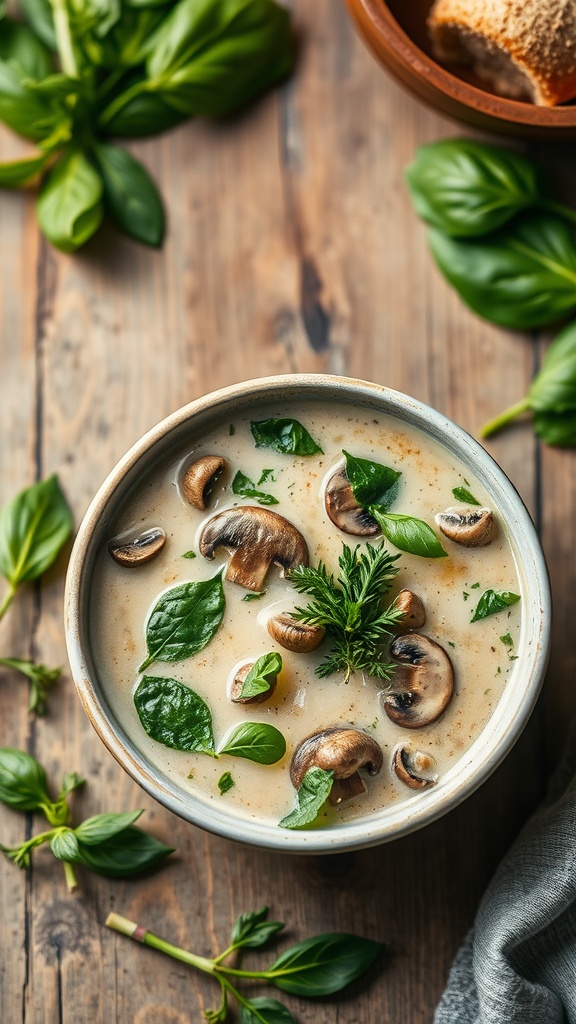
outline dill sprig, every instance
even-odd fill
[[[353,549],[344,544],[342,553],[338,560],[340,571],[336,581],[321,561],[316,568],[299,566],[289,572],[289,578],[298,593],[310,595],[313,600],[304,607],[297,607],[292,613],[295,619],[308,624],[322,626],[333,643],[330,653],[316,669],[316,674],[321,677],[345,670],[345,682],[353,671],[361,671],[384,680],[389,680],[394,667],[386,658],[386,645],[392,629],[403,618],[403,613],[392,604],[383,608],[383,601],[398,570],[394,563],[400,556],[390,554],[381,542],[377,547],[367,544],[359,555],[360,545]]]

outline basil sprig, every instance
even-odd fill
[[[138,671],[143,671],[154,661],[175,662],[188,658],[202,650],[213,638],[221,625],[225,608],[225,597],[222,582],[222,575],[220,571],[208,581],[189,582],[172,587],[161,595],[150,614],[146,626],[146,642],[148,654]]]
[[[457,500],[473,506],[480,506],[480,503],[466,487],[458,486],[452,489],[452,494]]]
[[[271,687],[276,681],[278,675],[282,669],[283,663],[281,655],[277,652],[271,652],[258,658],[248,673],[242,685],[240,693],[241,698],[253,697],[269,691]]]
[[[199,957],[166,941],[121,915],[112,912],[105,924],[118,932],[185,962],[210,975],[220,985],[221,999],[218,1007],[203,1014],[210,1024],[221,1024],[228,1019],[228,1000],[230,995],[241,1005],[241,1024],[296,1024],[295,1019],[289,1010],[275,998],[244,995],[231,981],[237,977],[271,984],[283,991],[306,998],[314,998],[332,995],[347,987],[370,967],[384,948],[382,943],[348,933],[328,933],[304,940],[281,953],[266,971],[239,970],[227,966],[224,961],[241,948],[260,948],[283,928],[283,922],[267,922],[268,907],[257,911],[240,916],[233,927],[229,946],[213,960]]]
[[[298,420],[288,418],[270,419],[250,422],[250,428],[257,448],[270,448],[282,454],[290,454],[307,457],[322,453],[321,447],[316,443],[307,430]]]
[[[503,591],[492,589],[488,589],[482,593],[475,610],[470,621],[472,623],[497,613],[506,609],[520,601],[520,595],[507,591]]]
[[[311,767],[305,774],[296,794],[296,807],[279,822],[279,826],[288,829],[298,829],[313,823],[317,818],[319,813],[329,796],[332,789],[334,778],[334,772],[325,770],[317,767]]]
[[[234,728],[221,746],[216,749],[210,708],[200,695],[184,684],[170,678],[144,676],[139,682],[134,694],[134,701],[143,729],[152,739],[176,750],[207,754],[215,758],[226,755],[244,758],[265,765],[273,764],[282,759],[286,751],[286,740],[275,727],[266,723],[254,722],[244,722]]]
[[[255,499],[261,505],[266,506],[275,505],[279,503],[277,498],[270,494],[259,490],[257,485],[239,470],[235,475],[231,486],[234,494],[243,496]]]
[[[24,159],[0,165],[0,187],[19,187],[44,174],[38,201],[38,219],[43,232],[55,246],[70,253],[94,235],[106,213],[122,231],[146,245],[159,246],[164,236],[165,219],[162,201],[148,171],[126,151],[105,141],[110,136],[136,137],[157,134],[191,116],[221,116],[241,106],[291,72],[293,59],[289,11],[272,0],[163,0],[158,2],[59,4],[38,0],[19,0],[25,23],[3,16],[0,32],[0,122],[37,144],[37,152]]]
[[[30,866],[32,850],[48,843],[54,855],[64,863],[66,880],[70,891],[77,885],[73,864],[81,864],[98,874],[114,877],[127,877],[152,867],[174,851],[133,825],[143,811],[99,814],[87,819],[75,828],[70,825],[71,812],[67,797],[85,782],[75,772],[64,775],[60,790],[55,800],[50,797],[45,770],[36,760],[24,751],[4,747],[0,752],[0,802],[16,810],[42,813],[52,828],[15,847],[0,846],[7,858],[24,870]]]

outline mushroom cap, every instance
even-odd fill
[[[312,625],[298,621],[289,613],[280,613],[269,618],[266,625],[268,632],[272,638],[284,648],[296,653],[307,653],[316,649],[324,639],[325,631],[322,626]]]
[[[124,534],[112,539],[108,544],[108,550],[114,560],[119,564],[125,567],[135,567],[147,563],[157,555],[163,548],[166,542],[166,533],[161,527],[153,527],[139,534]]]
[[[344,464],[338,464],[326,482],[324,498],[327,513],[331,521],[341,530],[346,533],[357,536],[371,536],[377,534],[380,528],[373,517],[359,505],[355,498]]]
[[[223,546],[234,550],[227,568],[226,578],[252,591],[261,591],[269,568],[272,563],[280,565],[283,576],[286,571],[300,565],[308,565],[308,548],[302,535],[293,524],[277,513],[259,506],[235,506],[221,511],[212,516],[202,529],[199,540],[199,550],[204,557],[212,559],[217,548]]]
[[[428,788],[436,784],[438,778],[437,774],[429,774],[435,764],[435,760],[432,756],[419,751],[412,751],[400,744],[393,753],[393,768],[399,780],[412,789],[417,790]]]
[[[425,625],[426,619],[426,613],[424,605],[421,599],[409,589],[403,589],[398,595],[395,602],[395,607],[404,613],[404,617],[398,624],[400,628],[419,629]]]
[[[469,506],[459,508],[451,507],[442,512],[436,514],[435,520],[441,532],[452,541],[467,547],[480,547],[489,545],[493,540],[497,531],[497,526],[492,510],[486,507],[481,508]]]
[[[277,679],[271,679],[268,690],[262,692],[252,696],[244,697],[241,696],[242,686],[255,663],[254,661],[250,660],[234,668],[229,678],[228,691],[228,695],[231,702],[241,704],[259,704],[268,700],[272,695],[276,687]]]
[[[181,482],[181,490],[186,500],[193,506],[202,511],[207,510],[211,488],[226,466],[226,459],[221,456],[209,455],[200,458],[192,463],[186,470]]]
[[[374,776],[380,772],[383,764],[383,753],[375,739],[360,729],[349,727],[331,727],[308,737],[301,742],[294,752],[290,767],[290,777],[295,788],[299,788],[306,773],[310,768],[315,767],[334,772],[334,781],[329,801],[334,804],[364,792],[365,787],[358,773],[359,768],[365,768],[369,775]]]
[[[395,638],[390,646],[390,655],[398,664],[391,684],[392,688],[383,701],[386,714],[396,725],[412,729],[428,725],[440,717],[450,701],[454,691],[454,675],[451,661],[444,648],[430,638],[418,633],[404,633]]]

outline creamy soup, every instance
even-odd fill
[[[150,561],[130,567],[118,564],[105,548],[98,555],[92,593],[91,644],[104,693],[119,723],[145,756],[184,790],[207,802],[224,800],[230,813],[276,824],[295,807],[296,793],[289,771],[293,751],[309,735],[339,725],[360,729],[375,740],[383,752],[383,766],[376,776],[359,771],[366,791],[333,806],[326,802],[313,823],[314,828],[371,814],[397,801],[426,799],[426,794],[407,787],[392,768],[394,752],[401,746],[409,753],[421,752],[433,767],[426,774],[437,787],[484,728],[514,667],[521,620],[521,601],[472,623],[473,613],[486,590],[520,594],[514,557],[495,508],[496,536],[487,546],[467,547],[441,534],[434,516],[450,506],[465,512],[467,506],[452,495],[470,493],[483,506],[491,507],[490,495],[453,456],[422,432],[394,418],[345,405],[303,402],[295,409],[280,405],[237,416],[204,436],[201,443],[184,447],[141,481],[121,511],[109,534],[133,537],[156,527],[165,530],[166,543]],[[407,588],[425,604],[426,624],[416,632],[439,643],[453,665],[455,691],[447,707],[431,724],[409,729],[393,722],[385,711],[389,684],[365,673],[315,675],[332,648],[330,636],[312,653],[294,653],[272,640],[266,627],[270,616],[307,604],[310,598],[297,593],[275,564],[269,568],[260,597],[224,577],[225,609],[222,624],[208,644],[194,656],[175,662],[152,661],[144,674],[175,680],[194,690],[211,709],[216,748],[240,722],[261,722],[274,725],[286,740],[287,752],[278,763],[267,765],[228,755],[214,758],[201,753],[172,749],[147,735],[133,702],[146,656],[146,623],[160,596],[179,584],[211,579],[231,560],[230,546],[217,547],[213,561],[201,555],[198,542],[211,517],[232,506],[267,507],[287,519],[306,539],[311,567],[322,561],[336,576],[342,548],[380,544],[382,536],[356,537],[343,532],[328,517],[325,500],[326,481],[343,458],[343,451],[401,472],[390,512],[418,518],[433,528],[448,557],[431,558],[402,551],[385,541],[398,569],[385,604]],[[275,650],[283,657],[274,693],[261,704],[235,704],[229,697],[230,678],[242,662],[252,662]],[[301,457],[255,446],[249,421],[296,416],[323,452]],[[181,483],[188,466],[207,454],[226,458],[226,468],[212,488],[206,512],[193,507],[185,497]],[[231,485],[238,471],[278,504],[261,506],[256,498],[233,493]],[[229,771],[231,788],[221,794],[218,781]],[[400,622],[393,635],[406,629]]]

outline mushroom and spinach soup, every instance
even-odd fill
[[[485,726],[513,669],[520,628],[519,584],[513,555],[503,524],[483,488],[450,453],[421,431],[396,418],[347,405],[301,402],[295,420],[294,409],[280,406],[240,415],[178,451],[136,485],[111,528],[107,549],[98,553],[92,596],[92,643],[101,684],[118,721],[144,755],[182,788],[204,801],[226,801],[230,814],[276,823],[280,829],[319,828],[377,812],[397,801],[422,799],[460,759]]]

